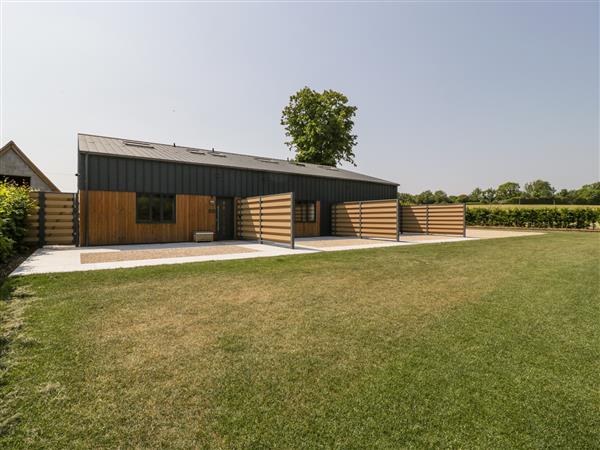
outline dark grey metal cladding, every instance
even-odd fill
[[[183,194],[241,197],[292,192],[297,200],[318,200],[328,203],[347,201],[384,199],[395,198],[398,188],[391,184],[309,176],[276,172],[271,172],[201,165],[79,153],[79,189]],[[323,216],[328,216],[328,206],[324,204],[322,210]],[[84,161],[87,154],[88,166],[86,170]]]

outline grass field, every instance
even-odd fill
[[[572,209],[591,208],[596,209],[600,208],[600,205],[559,205],[549,204],[545,205],[541,204],[468,204],[467,207],[470,208],[500,208],[504,209],[517,208],[563,208]]]
[[[260,259],[28,277],[10,280],[3,288],[2,316],[3,336],[0,448],[397,448],[401,447],[516,448],[597,448],[600,437],[600,307],[599,288],[600,238],[594,233],[562,233],[537,236]]]

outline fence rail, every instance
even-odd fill
[[[28,229],[24,239],[26,243],[41,245],[72,245],[77,243],[78,237],[78,208],[77,195],[73,193],[61,193],[31,192],[30,197],[35,201],[36,205],[34,209],[27,219]]]

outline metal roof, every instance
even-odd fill
[[[301,163],[279,159],[203,149],[155,143],[112,137],[83,134],[78,134],[78,152],[104,155],[119,156],[129,158],[156,160],[222,167],[272,172],[278,172],[302,175],[370,182],[383,184],[398,185],[397,183],[380,179],[339,168],[306,163]]]

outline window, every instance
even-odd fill
[[[30,186],[30,182],[31,178],[27,176],[2,175],[0,175],[0,180],[5,182],[8,183],[12,183],[21,186]]]
[[[137,223],[176,223],[175,206],[175,200],[176,196],[172,194],[155,194],[137,193],[136,198],[136,219]]]
[[[308,222],[316,222],[316,207],[315,202],[295,202],[295,222],[305,223]]]

